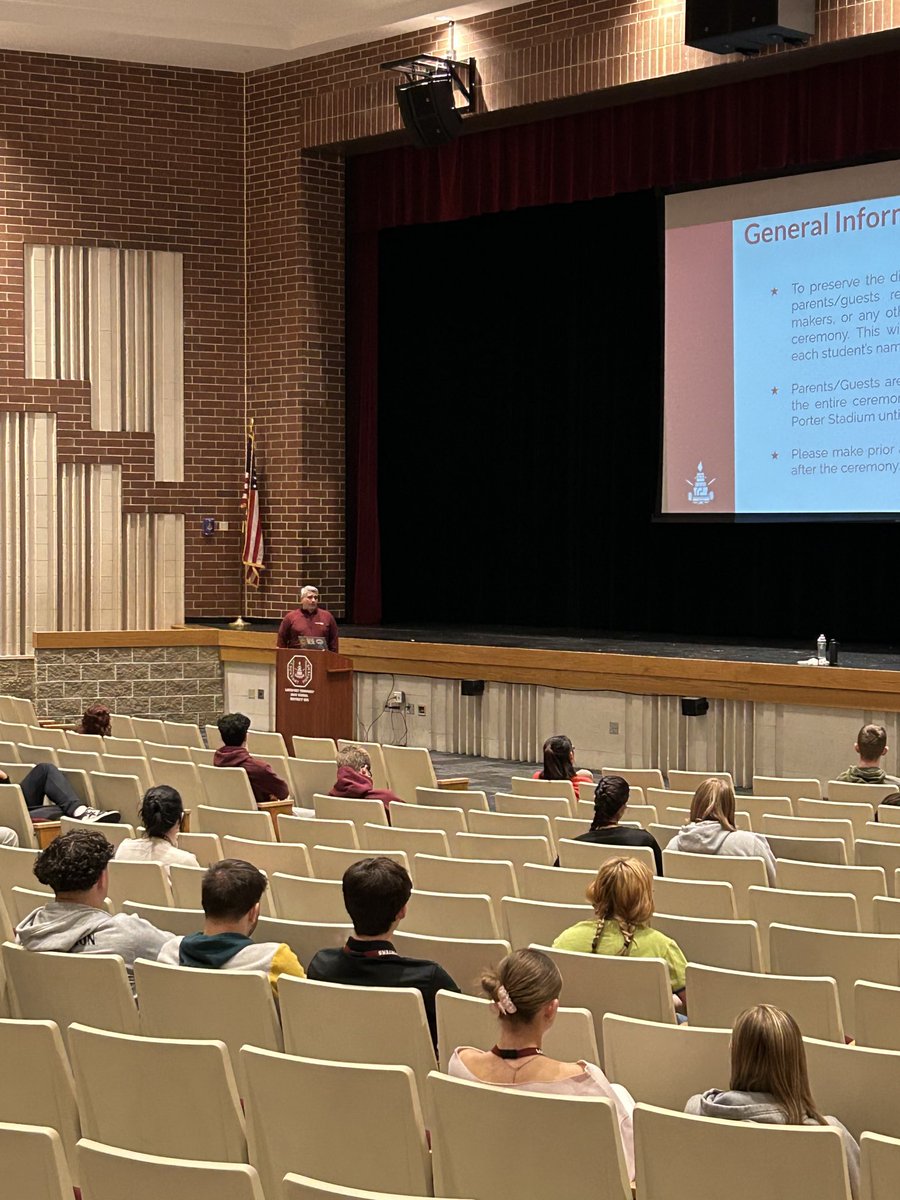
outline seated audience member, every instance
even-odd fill
[[[61,771],[51,763],[41,763],[34,766],[19,783],[32,821],[54,821],[63,816],[94,823],[116,823],[120,821],[120,813],[114,810],[106,811],[87,806],[75,792]],[[10,782],[8,775],[0,769],[0,785]]]
[[[883,769],[882,760],[888,752],[886,729],[882,726],[875,724],[866,724],[860,728],[854,748],[859,758],[858,762],[836,777],[838,781],[866,784],[900,784],[895,778],[887,775]]]
[[[171,934],[160,930],[136,914],[110,914],[103,905],[108,891],[108,864],[115,850],[101,832],[86,829],[71,832],[57,838],[44,849],[35,862],[34,873],[39,882],[54,891],[54,900],[31,912],[16,928],[17,941],[27,950],[85,954],[118,954],[130,967],[138,957],[155,960]]]
[[[242,713],[225,714],[216,723],[224,744],[215,751],[213,762],[215,766],[243,768],[246,772],[257,804],[275,800],[285,800],[289,794],[288,784],[278,776],[266,762],[252,757],[247,750],[245,744],[251,720]]]
[[[370,756],[366,750],[359,746],[349,746],[337,752],[337,776],[336,781],[329,794],[337,797],[381,800],[387,813],[392,802],[403,802],[401,798],[390,790],[378,789],[373,786]]]
[[[180,795],[172,786],[160,785],[148,789],[143,798],[140,813],[141,821],[145,831],[143,837],[123,840],[116,849],[115,861],[142,862],[156,862],[163,866],[168,877],[170,864],[197,867],[201,866],[195,855],[177,847],[177,836],[180,830],[184,811]]]
[[[74,731],[80,734],[98,735],[104,737],[111,735],[111,715],[109,709],[104,705],[98,703],[85,709],[81,721]]]
[[[305,972],[294,952],[284,943],[254,942],[251,937],[257,926],[260,913],[260,901],[268,885],[267,877],[254,865],[239,859],[224,859],[208,867],[202,882],[202,902],[205,918],[203,932],[169,940],[160,953],[159,962],[187,967],[265,972],[277,999],[279,979],[283,974],[305,979]]]
[[[579,835],[575,840],[592,843],[615,845],[626,847],[646,847],[653,850],[656,875],[663,876],[662,852],[655,838],[647,831],[619,825],[626,808],[630,791],[629,785],[621,776],[602,776],[598,781],[594,794],[594,817],[589,831]]]
[[[562,932],[552,944],[555,949],[614,956],[654,957],[663,959],[667,964],[671,987],[676,999],[676,1007],[684,1007],[686,957],[673,939],[650,927],[653,911],[652,873],[646,863],[622,856],[609,860],[603,864],[585,894],[595,911],[595,919],[582,921]]]
[[[478,1082],[530,1091],[565,1095],[602,1097],[611,1100],[616,1111],[630,1180],[634,1175],[634,1155],[632,1121],[634,1102],[625,1089],[612,1086],[599,1067],[586,1061],[562,1062],[545,1055],[542,1048],[544,1038],[556,1019],[562,983],[560,972],[550,957],[536,949],[519,949],[504,958],[495,971],[487,970],[482,974],[482,989],[491,1000],[498,1018],[497,1043],[488,1051],[470,1047],[456,1048],[447,1065],[448,1075]]]
[[[703,781],[694,794],[688,821],[669,842],[666,849],[691,853],[744,857],[758,857],[764,860],[769,885],[774,887],[776,879],[775,858],[764,836],[748,831],[735,829],[735,795],[731,784],[726,779],[710,778]]]
[[[836,1117],[820,1115],[811,1092],[804,1043],[797,1023],[789,1013],[767,1004],[760,1004],[741,1013],[735,1021],[731,1041],[731,1071],[728,1091],[712,1089],[690,1098],[685,1107],[686,1113],[721,1119],[783,1125],[831,1125],[837,1127],[843,1138],[849,1173],[851,1192],[855,1200],[859,1193],[859,1145]]]
[[[564,735],[553,735],[544,742],[543,749],[543,768],[533,773],[533,778],[548,780],[570,780],[577,800],[579,796],[579,784],[584,783],[593,783],[592,773],[585,769],[579,770],[574,765],[574,750],[571,740]]]
[[[412,987],[421,992],[433,1041],[437,1042],[435,996],[439,990],[460,991],[453,979],[438,963],[404,956],[396,951],[390,939],[406,912],[412,886],[408,873],[401,865],[386,857],[380,856],[363,859],[351,865],[344,874],[342,883],[344,904],[353,924],[354,933],[343,948],[329,948],[318,951],[308,965],[308,976],[311,980],[377,987]]]

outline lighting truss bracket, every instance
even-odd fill
[[[472,111],[476,81],[476,58],[470,58],[465,62],[428,54],[421,54],[411,57],[381,64],[380,70],[395,71],[405,75],[408,84],[438,78],[450,78],[465,99],[465,104],[456,106],[457,112],[467,112]]]

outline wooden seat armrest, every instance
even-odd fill
[[[279,814],[292,815],[293,807],[293,802],[290,797],[289,799],[272,801],[258,803],[258,809],[268,813],[272,822],[277,839],[278,837],[278,828],[277,817]]]
[[[437,786],[439,789],[468,790],[469,778],[459,777],[457,778],[446,778],[437,780]]]
[[[38,846],[40,850],[44,849],[61,834],[61,825],[60,821],[34,821],[33,828],[38,842]]]

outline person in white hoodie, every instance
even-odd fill
[[[103,905],[108,891],[108,864],[114,853],[114,848],[99,830],[75,830],[54,840],[37,858],[33,869],[37,880],[54,891],[54,899],[31,912],[16,928],[16,939],[26,950],[84,954],[118,954],[130,968],[138,957],[156,960],[162,947],[172,938],[172,934],[160,930],[136,914],[110,914]]]
[[[708,778],[697,788],[692,801],[689,820],[668,843],[666,849],[682,852],[704,854],[763,858],[769,886],[774,886],[776,881],[776,868],[774,856],[765,837],[749,831],[739,830],[735,827],[735,794],[729,781],[718,778]]]
[[[818,1111],[810,1088],[805,1050],[800,1030],[790,1013],[767,1004],[761,1004],[742,1012],[735,1021],[731,1042],[731,1071],[728,1091],[711,1089],[690,1098],[684,1108],[688,1114],[722,1119],[784,1125],[832,1125],[841,1133],[846,1157],[851,1194],[857,1200],[859,1193],[859,1146],[849,1132],[836,1117],[823,1115]]]

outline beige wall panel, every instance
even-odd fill
[[[123,375],[123,428],[128,431],[147,431],[153,428],[152,419],[153,348],[150,283],[149,253],[144,251],[127,250],[121,252],[120,280],[122,284],[122,301],[125,357]]]
[[[119,284],[119,250],[94,247],[90,253],[90,342],[91,422],[93,428],[108,431],[121,430],[122,416],[120,401],[121,353],[121,296]]]
[[[61,627],[76,630],[120,629],[122,624],[122,599],[121,466],[117,464],[94,465],[63,463],[59,467],[60,512],[58,589]]]
[[[154,621],[153,628],[163,628],[184,624],[184,528],[185,520],[183,514],[154,514],[155,532],[155,565],[156,587]]]
[[[182,514],[159,514],[127,513],[123,523],[123,576],[125,629],[163,629],[184,623],[184,518]]]
[[[180,253],[158,252],[153,254],[152,271],[153,293],[153,427],[155,434],[155,479],[179,482],[184,479],[184,464],[183,275],[183,259]]]
[[[24,250],[25,306],[25,378],[64,379],[84,379],[87,375],[85,330],[86,326],[87,249],[75,246],[25,245]]]

